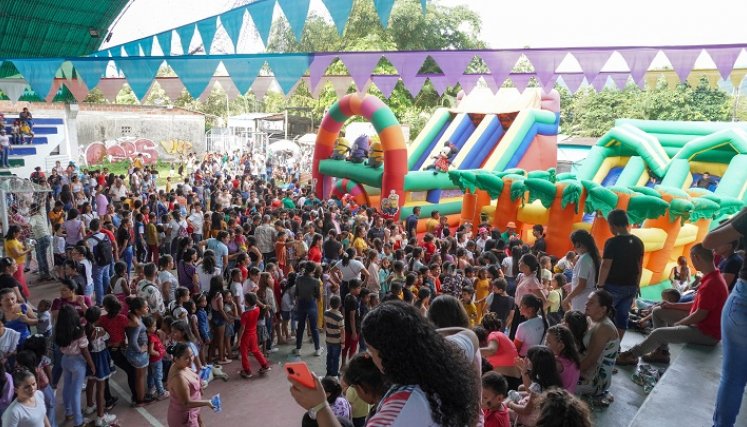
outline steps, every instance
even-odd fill
[[[67,126],[63,117],[34,117],[34,137],[30,144],[11,145],[9,153],[10,173],[22,177],[29,177],[35,167],[40,166],[45,170],[49,170],[48,160],[56,156],[52,154],[59,151],[61,146],[67,143]],[[17,114],[5,113],[6,131],[10,135],[13,121],[18,118]]]

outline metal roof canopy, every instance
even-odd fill
[[[1,0],[0,5],[0,56],[17,58],[34,57],[85,56],[97,50],[106,37],[111,24],[131,0]],[[98,37],[92,36],[91,32],[96,32]]]

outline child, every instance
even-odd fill
[[[286,237],[285,232],[280,232],[277,236],[275,244],[275,255],[277,264],[279,269],[286,275],[288,274],[288,267],[287,262],[288,252],[286,246]]]
[[[47,338],[51,337],[52,327],[51,315],[50,311],[51,305],[50,301],[46,299],[42,299],[39,303],[36,311],[37,313],[37,318],[38,322],[36,326],[37,333],[42,335]]]
[[[160,252],[159,248],[161,243],[157,226],[155,213],[151,212],[148,216],[149,220],[146,226],[145,235],[145,242],[147,245],[147,249],[150,256],[150,261],[154,263],[159,263],[159,268],[161,256],[159,256]]]
[[[384,257],[381,259],[381,263],[378,274],[379,274],[379,282],[380,286],[379,297],[380,299],[384,297],[389,291],[389,283],[388,279],[390,275],[391,269],[391,259],[388,257]]]
[[[242,378],[248,379],[252,377],[248,354],[251,353],[259,363],[261,367],[258,373],[263,374],[271,370],[271,369],[266,359],[260,350],[258,339],[258,321],[261,315],[261,310],[258,304],[258,299],[255,293],[246,293],[244,299],[247,310],[241,314],[241,326],[239,331],[240,341],[240,353],[242,368],[240,374]]]
[[[166,350],[175,343],[171,335],[171,326],[175,321],[174,317],[166,315],[160,322],[161,326],[157,332],[158,336]],[[166,382],[168,377],[168,372],[173,361],[173,356],[166,351],[162,360],[163,372],[162,382]]]
[[[578,427],[592,427],[591,415],[588,406],[582,401],[563,389],[550,389],[542,395],[539,418],[536,425],[547,426],[553,426],[564,425]],[[559,421],[562,420],[562,425]]]
[[[506,291],[508,284],[505,278],[494,279],[491,285],[493,292],[486,297],[485,305],[482,314],[483,316],[488,313],[495,313],[497,317],[501,320],[502,324],[506,326],[507,330],[511,330],[511,328],[515,311],[515,302],[513,297],[506,294]]]
[[[478,323],[478,310],[476,305],[473,301],[474,297],[474,289],[468,286],[463,288],[460,296],[461,298],[460,300],[468,316],[469,322],[469,327],[472,328]]]
[[[158,400],[163,400],[169,397],[169,392],[164,390],[163,381],[163,359],[166,353],[165,348],[157,332],[157,324],[152,317],[146,317],[142,319],[147,332],[149,361],[147,387],[149,394],[154,396]]]
[[[547,321],[550,326],[556,325],[561,322],[563,313],[561,309],[561,302],[563,298],[563,288],[566,283],[565,276],[561,273],[556,273],[552,278],[550,282],[550,291],[547,296],[545,308],[547,315]]]
[[[587,318],[585,314],[579,311],[572,310],[565,313],[563,318],[562,325],[568,328],[574,338],[574,342],[578,353],[582,354],[586,352],[586,348],[583,341],[589,327]]]
[[[543,314],[542,302],[539,298],[532,294],[526,294],[522,299],[520,305],[520,313],[526,320],[518,325],[514,342],[520,357],[525,357],[529,348],[541,344],[546,330],[548,326]]]
[[[326,376],[320,380],[327,398],[327,402],[330,406],[333,414],[337,417],[352,421],[352,409],[350,403],[342,395],[342,386],[337,378],[330,376]]]
[[[58,277],[62,277],[62,267],[66,258],[65,246],[66,244],[64,231],[61,223],[56,223],[53,227],[54,232],[53,241],[53,256],[54,260],[55,272]]]
[[[326,376],[331,377],[335,377],[339,376],[339,367],[340,357],[344,340],[344,318],[339,309],[341,305],[341,298],[334,294],[330,299],[330,308],[324,313],[325,337],[327,348]]]
[[[241,270],[239,268],[235,268],[230,271],[229,277],[230,279],[229,291],[230,290],[234,300],[234,304],[236,305],[238,313],[243,313],[245,310],[244,300],[244,296],[242,274]]]
[[[482,278],[478,274],[478,278],[475,282],[473,287],[475,295],[474,296],[475,302],[477,309],[477,319],[475,324],[479,324],[481,320],[482,316],[485,311],[486,301],[491,291],[491,279],[487,277],[487,269],[480,269]],[[464,286],[470,286],[465,284]]]
[[[80,394],[85,378],[85,371],[78,368],[85,364],[92,370],[96,369],[88,349],[89,342],[76,310],[71,305],[63,305],[59,312],[54,332],[54,339],[62,354],[62,366],[64,382],[63,399],[66,416],[73,418],[73,425],[83,425],[84,421],[81,405],[81,398]]]
[[[575,393],[577,384],[580,376],[580,357],[575,345],[574,336],[568,328],[562,325],[556,325],[549,328],[547,332],[546,343],[547,347],[551,349],[555,355],[559,374],[563,384],[563,387],[571,393]]]
[[[208,319],[208,314],[206,310],[207,304],[206,294],[202,293],[195,296],[195,304],[197,308],[195,315],[196,315],[196,325],[199,332],[199,337],[201,340],[201,344],[200,359],[205,363],[207,363],[207,354],[208,348],[212,341],[212,337],[211,330]]]
[[[539,415],[539,398],[542,392],[553,387],[562,387],[562,381],[557,371],[557,367],[554,355],[550,349],[544,346],[537,345],[528,349],[526,359],[516,358],[516,366],[521,372],[523,384],[525,390],[510,396],[511,400],[508,404],[509,409],[518,415],[518,425],[525,425],[532,426],[537,425],[537,419]]]
[[[38,335],[33,335],[24,342],[23,350],[33,353],[35,365],[30,371],[35,372],[37,381],[37,387],[44,395],[45,404],[47,409],[47,417],[53,427],[57,427],[56,416],[56,411],[55,392],[52,388],[50,382],[52,375],[52,362],[47,355],[48,347],[48,338]],[[21,363],[20,352],[15,362]]]
[[[540,258],[541,274],[541,283],[546,290],[549,287],[552,276],[552,259],[548,256],[543,256]]]
[[[485,427],[510,427],[510,420],[508,408],[503,403],[507,396],[508,390],[508,385],[506,379],[500,374],[494,371],[486,372],[482,377],[482,404]]]
[[[101,317],[101,309],[95,306],[87,309],[85,316],[87,322],[85,328],[88,339],[90,343],[90,355],[95,367],[95,373],[90,369],[86,370],[88,379],[86,389],[87,407],[85,411],[86,415],[91,414],[95,411],[97,413],[96,426],[101,426],[108,425],[116,419],[116,416],[105,413],[105,385],[112,373],[111,367],[112,361],[106,342],[109,338],[109,334],[102,328],[95,325]],[[95,397],[96,402],[94,408],[94,390],[96,394]]]
[[[239,312],[232,293],[230,290],[224,290],[223,293],[224,306],[223,308],[224,312],[227,316],[223,342],[224,344],[224,351],[227,359],[233,359],[233,340],[236,334],[235,323],[239,318]]]
[[[158,260],[158,270],[159,270],[156,282],[160,287],[164,302],[168,306],[170,302],[175,299],[175,293],[178,286],[178,280],[171,271],[174,269],[174,262],[171,255],[162,255]]]
[[[292,331],[289,332],[289,324],[291,321],[295,303],[293,295],[294,293],[295,273],[291,273],[282,288],[281,301],[281,317],[282,321],[281,328],[281,334],[283,342],[289,342],[290,338],[295,335],[295,322],[292,322]]]

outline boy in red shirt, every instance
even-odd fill
[[[256,293],[245,293],[245,301],[246,311],[241,314],[240,322],[241,326],[239,331],[240,343],[240,353],[242,366],[241,377],[247,379],[252,377],[248,354],[251,352],[261,366],[259,373],[263,374],[271,370],[269,364],[259,348],[257,330],[257,326],[260,315],[260,308],[258,305],[258,299]]]
[[[507,398],[508,385],[506,379],[501,375],[494,371],[486,372],[482,377],[482,408],[484,420],[484,427],[510,427],[509,411],[507,407],[503,402]]]

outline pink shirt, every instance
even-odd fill
[[[580,369],[573,361],[562,356],[557,356],[556,360],[559,366],[559,372],[562,383],[564,389],[573,394],[575,393],[580,376]]]
[[[522,299],[524,295],[530,294],[534,294],[533,290],[538,290],[542,291],[543,287],[537,278],[535,274],[527,275],[520,274],[515,293],[515,300],[517,305],[520,305]]]
[[[68,355],[73,356],[81,354],[81,348],[87,348],[89,344],[88,338],[84,335],[77,339],[71,342],[68,346],[59,348],[63,355]]]

